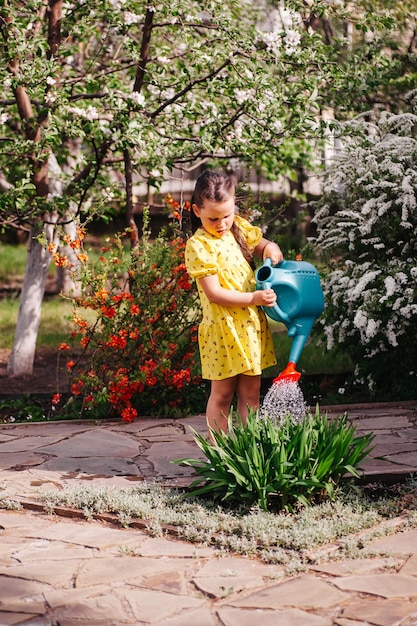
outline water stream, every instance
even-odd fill
[[[260,409],[260,417],[263,418],[269,417],[278,427],[287,415],[291,415],[293,420],[296,422],[302,421],[305,417],[308,409],[304,396],[298,382],[285,379],[275,381],[266,394]]]

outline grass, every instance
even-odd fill
[[[70,330],[70,323],[67,318],[71,315],[72,308],[70,303],[64,300],[59,296],[46,299],[43,303],[37,345],[39,346],[57,349],[60,343],[67,340]],[[16,298],[5,298],[0,301],[0,326],[2,329],[0,336],[0,349],[11,349],[13,341],[16,326],[19,307],[19,300]]]
[[[9,285],[18,280],[23,280],[25,269],[27,253],[26,245],[15,245],[0,243],[0,284],[5,285]]]
[[[312,563],[331,558],[337,560],[377,555],[365,546],[374,538],[417,526],[416,479],[410,479],[407,483],[388,486],[375,484],[360,487],[348,481],[338,489],[336,502],[327,501],[311,507],[302,507],[294,514],[265,512],[257,508],[245,509],[230,509],[222,507],[209,500],[185,497],[186,492],[164,487],[155,482],[145,482],[132,488],[122,489],[112,486],[78,486],[38,494],[37,499],[44,504],[44,510],[52,515],[56,507],[63,506],[78,510],[89,520],[102,515],[125,527],[134,526],[135,520],[144,520],[149,533],[154,536],[163,536],[169,533],[192,543],[217,547],[223,553],[232,553],[261,558],[264,562],[281,564],[285,572],[290,575],[307,569]],[[0,497],[0,508],[14,508],[16,504]],[[394,525],[389,521],[400,516],[399,524]],[[319,549],[333,543],[332,550]]]

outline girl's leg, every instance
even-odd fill
[[[261,381],[261,375],[252,376],[241,374],[237,378],[237,384],[236,389],[238,401],[237,410],[242,420],[243,424],[246,424],[249,409],[255,410],[259,408]]]
[[[228,428],[228,418],[232,401],[236,390],[237,376],[220,380],[211,381],[211,390],[206,410],[206,415],[207,425],[215,431],[219,432],[220,431],[227,432]]]

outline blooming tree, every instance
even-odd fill
[[[417,350],[417,111],[417,91],[410,94],[410,111],[399,115],[383,111],[377,120],[370,122],[360,118],[343,127],[342,148],[326,174],[322,199],[314,205],[318,233],[315,243],[330,256],[329,263],[332,270],[323,278],[327,305],[321,320],[329,349],[338,346],[351,354],[356,365],[357,383],[367,385],[371,394],[382,390],[385,395],[414,397],[417,386],[417,369],[415,359]]]
[[[157,3],[130,0],[29,0],[13,2],[5,0],[0,7],[0,83],[4,87],[0,103],[0,222],[6,227],[26,228],[29,233],[28,257],[15,338],[8,369],[10,376],[32,372],[43,293],[51,255],[58,254],[59,264],[75,266],[80,262],[77,251],[64,243],[75,240],[79,223],[106,209],[116,199],[126,210],[128,223],[137,237],[133,213],[133,178],[155,187],[170,174],[174,165],[182,167],[211,158],[227,161],[234,156],[275,177],[311,163],[314,142],[321,137],[320,107],[327,102],[334,106],[343,100],[345,107],[358,101],[355,86],[363,91],[392,69],[392,61],[386,57],[376,26],[389,22],[383,13],[379,22],[374,0],[369,13],[349,1],[349,21],[360,35],[367,31],[367,21],[372,20],[372,41],[359,48],[360,36],[349,40],[339,35],[348,17],[342,2],[330,3],[317,0],[307,3],[290,0],[280,3],[225,0],[161,0]]]

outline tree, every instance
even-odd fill
[[[126,210],[127,220],[137,237],[134,218],[133,177],[156,187],[175,165],[182,167],[211,158],[227,162],[232,156],[255,166],[273,178],[313,164],[315,143],[325,126],[320,120],[320,106],[337,101],[333,94],[343,94],[346,107],[357,98],[348,88],[357,75],[364,86],[384,73],[388,66],[375,17],[358,11],[355,23],[360,34],[372,18],[373,41],[349,56],[346,41],[333,35],[345,22],[344,7],[317,0],[307,4],[292,0],[281,4],[212,0],[201,5],[197,0],[161,0],[156,4],[133,0],[127,6],[123,0],[16,0],[12,3],[4,0],[0,12],[0,81],[4,86],[0,115],[2,125],[0,163],[0,220],[4,227],[25,227],[29,233],[28,257],[14,344],[8,368],[10,376],[32,372],[44,286],[51,255],[63,259],[61,252],[70,231],[117,200]]]
[[[327,305],[321,320],[327,340],[327,348],[339,347],[350,354],[356,367],[356,382],[374,395],[383,393],[385,397],[415,398],[417,375],[415,360],[417,348],[417,167],[417,92],[410,93],[410,108],[408,112],[397,114],[383,111],[372,123],[360,118],[342,128],[342,147],[335,161],[326,173],[322,196],[314,208],[318,232],[315,243],[329,255],[330,272],[323,278]]]

